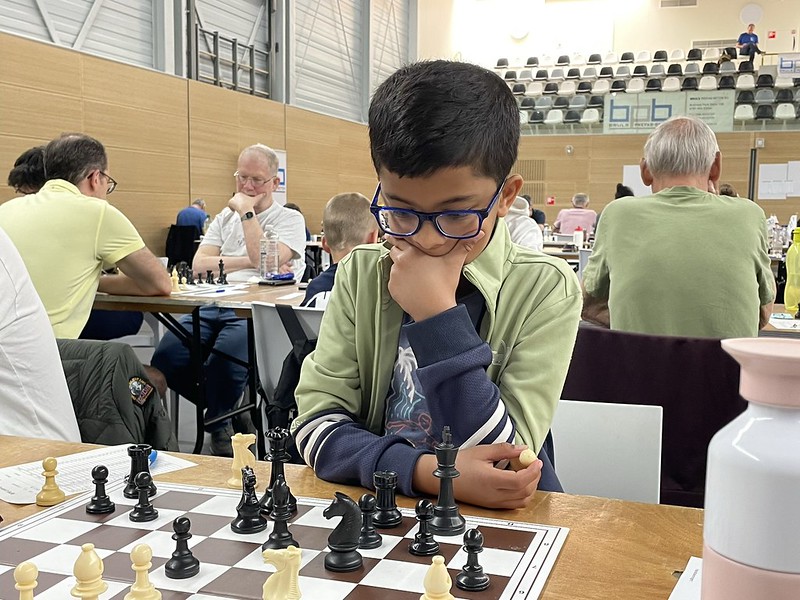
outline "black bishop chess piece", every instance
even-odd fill
[[[178,517],[173,522],[173,532],[172,538],[176,543],[176,548],[171,557],[165,565],[165,575],[171,579],[184,579],[193,577],[199,573],[200,567],[200,563],[189,548],[187,543],[192,536],[190,532],[191,522],[187,517]]]
[[[252,468],[248,466],[242,467],[242,485],[243,489],[241,499],[237,507],[237,516],[231,523],[230,527],[235,533],[246,534],[251,534],[258,533],[265,530],[268,524],[268,519],[261,514],[261,508],[255,491],[256,483],[256,477]]]
[[[138,493],[138,500],[136,504],[129,514],[130,521],[140,523],[155,520],[158,516],[158,512],[151,502],[149,493],[152,482],[152,478],[149,471],[144,471],[137,474],[135,478],[135,482]]]
[[[364,549],[372,549],[380,547],[382,543],[382,536],[376,531],[373,520],[376,509],[376,498],[371,494],[363,494],[359,500],[359,507],[362,513],[362,523],[359,540],[359,548]]]
[[[290,492],[283,475],[279,475],[272,489],[273,508],[270,516],[274,522],[273,529],[262,546],[262,551],[268,549],[284,549],[290,546],[300,547],[288,530],[288,521],[292,515],[289,505],[289,500]]]
[[[147,444],[136,444],[128,447],[127,452],[131,460],[131,469],[130,473],[127,477],[126,484],[123,490],[123,494],[126,498],[133,499],[138,498],[138,492],[135,481],[136,476],[143,471],[149,473],[149,457],[152,450],[151,446]],[[154,496],[158,490],[151,479],[149,495]]]
[[[488,575],[484,573],[483,567],[478,562],[478,554],[483,551],[483,546],[484,542],[482,533],[475,527],[466,531],[463,540],[463,549],[467,555],[467,562],[459,573],[456,578],[456,584],[458,588],[466,591],[475,592],[485,590],[490,585],[490,579]]]
[[[92,470],[92,476],[95,487],[95,493],[88,504],[86,505],[85,509],[88,514],[106,514],[113,513],[116,508],[115,504],[107,494],[105,488],[108,478],[108,468],[103,465],[97,465]]]
[[[384,529],[393,528],[399,526],[402,521],[402,515],[396,505],[396,489],[398,478],[397,473],[390,471],[378,471],[373,474],[373,481],[377,494],[377,499],[376,512],[373,518],[373,521],[376,527]]]
[[[269,448],[265,460],[271,462],[271,471],[269,484],[260,501],[262,509],[266,514],[271,514],[273,509],[272,490],[278,477],[283,476],[285,481],[284,465],[291,460],[291,456],[287,450],[287,446],[291,438],[290,430],[280,427],[276,427],[267,431],[265,435]],[[289,489],[288,507],[293,516],[297,511],[297,501]]]
[[[454,498],[453,480],[461,475],[455,467],[458,448],[453,445],[449,426],[444,426],[442,436],[442,442],[436,445],[434,449],[437,460],[437,468],[432,474],[440,480],[440,490],[437,502],[434,507],[433,518],[430,523],[430,529],[435,534],[446,536],[453,536],[463,534],[466,528],[465,520],[461,514]]]
[[[414,555],[419,556],[430,556],[438,554],[440,549],[439,545],[434,538],[433,534],[430,530],[430,522],[433,517],[434,508],[431,502],[426,499],[422,499],[417,502],[415,509],[416,515],[419,524],[418,531],[415,535],[413,540],[409,545],[409,552]]]
[[[363,565],[363,558],[358,551],[362,520],[360,508],[351,498],[340,492],[335,492],[335,497],[331,504],[323,511],[323,515],[327,520],[340,515],[342,519],[328,537],[328,547],[330,552],[326,553],[324,564],[325,569],[335,572],[348,572],[356,570]]]

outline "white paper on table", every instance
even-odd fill
[[[278,297],[278,300],[292,300],[305,295],[305,293],[303,292],[294,292],[280,297]]]
[[[179,295],[199,296],[208,297],[221,297],[233,295],[243,294],[247,292],[248,285],[247,283],[224,286],[209,284],[197,284],[193,286],[187,286],[187,289],[177,292],[171,292],[172,296]]]
[[[67,496],[95,489],[91,474],[92,467],[102,464],[109,469],[109,482],[121,481],[130,473],[131,459],[127,453],[128,443],[124,445],[105,447],[58,458],[56,482]],[[0,469],[0,499],[12,504],[35,504],[36,496],[44,483],[41,460]],[[157,475],[196,466],[193,462],[159,451],[155,462],[149,466],[151,474]]]
[[[698,557],[690,557],[686,567],[678,582],[669,597],[669,600],[700,600],[701,596],[702,559]]]
[[[794,319],[789,313],[779,313],[771,315],[769,322],[774,328],[781,330],[800,330],[800,320]]]

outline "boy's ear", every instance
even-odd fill
[[[507,214],[521,190],[524,180],[520,175],[516,174],[508,177],[501,192],[501,196],[498,200],[498,216],[503,217]]]
[[[328,253],[329,254],[331,253],[330,248],[327,242],[325,235],[323,235],[321,239],[321,244],[323,251]]]

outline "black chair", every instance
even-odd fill
[[[520,106],[520,110],[529,110],[535,108],[535,99],[530,97],[526,97],[522,99]]]
[[[577,88],[576,93],[581,94],[587,94],[591,93],[592,87],[592,83],[584,81],[578,84]]]
[[[190,225],[186,226],[171,225],[166,239],[165,250],[165,254],[168,259],[168,269],[181,262],[191,265],[198,246],[196,242],[199,238],[199,233],[196,227]]]
[[[713,62],[708,62],[704,64],[702,71],[703,75],[717,75],[719,72],[719,67],[717,63]]]
[[[702,61],[702,49],[692,49],[688,51],[686,59],[688,61]]]
[[[566,79],[580,79],[581,77],[581,73],[579,68],[570,68],[567,72]]]
[[[509,65],[508,59],[506,58],[501,58],[497,60],[496,68],[507,68]]]
[[[517,77],[517,72],[512,70],[508,70],[504,75],[504,79],[507,81],[516,81]]]
[[[775,103],[793,103],[794,101],[793,94],[791,89],[781,89],[777,91],[775,99]]]
[[[648,68],[644,65],[636,65],[634,69],[632,76],[635,77],[639,77],[646,78],[648,75]]]
[[[773,105],[769,104],[761,104],[756,108],[755,118],[761,120],[770,120],[774,119],[774,109]]]
[[[579,123],[581,118],[580,112],[576,110],[568,110],[565,115],[563,123],[570,124]]]
[[[558,90],[558,84],[553,82],[549,83],[548,83],[544,86],[543,93],[546,95],[557,94]]]
[[[545,81],[548,79],[549,75],[547,70],[545,69],[538,69],[534,78],[535,81]]]
[[[601,78],[609,78],[613,77],[614,71],[613,72],[613,67],[607,66],[603,66],[600,70],[598,77]]]
[[[623,64],[626,63],[633,63],[635,59],[634,54],[633,52],[623,52],[620,57],[619,62]]]
[[[627,88],[626,82],[623,80],[616,80],[612,82],[610,90],[612,93],[625,92]]]
[[[762,74],[758,76],[756,82],[756,88],[774,88],[774,81],[772,75],[768,74]]]
[[[526,88],[525,84],[519,83],[515,83],[512,88],[512,93],[515,95],[522,95],[526,92]]]
[[[604,97],[595,95],[590,97],[587,104],[587,108],[604,108]]]
[[[681,91],[696,91],[698,88],[698,82],[697,78],[693,77],[686,77],[683,81],[681,88]]]
[[[568,66],[570,63],[570,59],[568,55],[560,55],[557,60],[555,64],[555,66]]]
[[[664,50],[659,50],[654,53],[652,62],[667,62],[668,60],[668,53]]]
[[[530,115],[529,122],[531,124],[541,124],[544,122],[545,116],[544,112],[539,110],[533,110]]]
[[[589,57],[587,61],[587,65],[598,65],[602,63],[602,58],[601,54],[594,53],[589,55]]]
[[[539,59],[535,56],[532,56],[527,59],[525,67],[529,68],[538,67],[539,63]]]
[[[673,63],[668,66],[667,73],[668,76],[672,76],[683,77],[683,69],[681,64],[677,63]]]
[[[728,56],[731,60],[733,60],[737,59],[737,49],[734,47],[727,47],[723,49],[723,54]]]
[[[662,90],[662,81],[659,79],[649,79],[646,85],[645,92],[658,92]]]
[[[753,91],[749,90],[743,90],[737,95],[736,100],[736,104],[754,104],[755,100]]]
[[[565,110],[569,107],[569,99],[565,97],[557,97],[553,104],[553,108]]]
[[[739,64],[738,71],[740,73],[754,73],[754,66],[752,61],[748,60],[747,61],[743,61]]]
[[[733,76],[722,76],[719,80],[718,85],[718,89],[722,90],[725,89],[735,89],[735,80]]]

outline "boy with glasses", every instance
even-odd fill
[[[457,467],[462,475],[454,481],[456,499],[487,507],[514,508],[526,505],[539,485],[544,489],[560,489],[546,453],[518,472],[501,468],[528,446],[539,452],[545,440],[567,371],[582,305],[577,278],[564,262],[512,245],[503,219],[523,185],[522,177],[510,173],[516,158],[520,131],[517,104],[505,83],[494,74],[474,65],[436,60],[403,67],[377,88],[368,114],[372,157],[380,182],[370,207],[388,241],[383,245],[360,246],[341,262],[314,353],[305,359],[297,391],[298,415],[291,426],[301,455],[322,479],[371,487],[375,470],[397,471],[399,491],[407,495],[437,493],[433,446],[441,440],[442,426],[449,425],[459,452]]]

